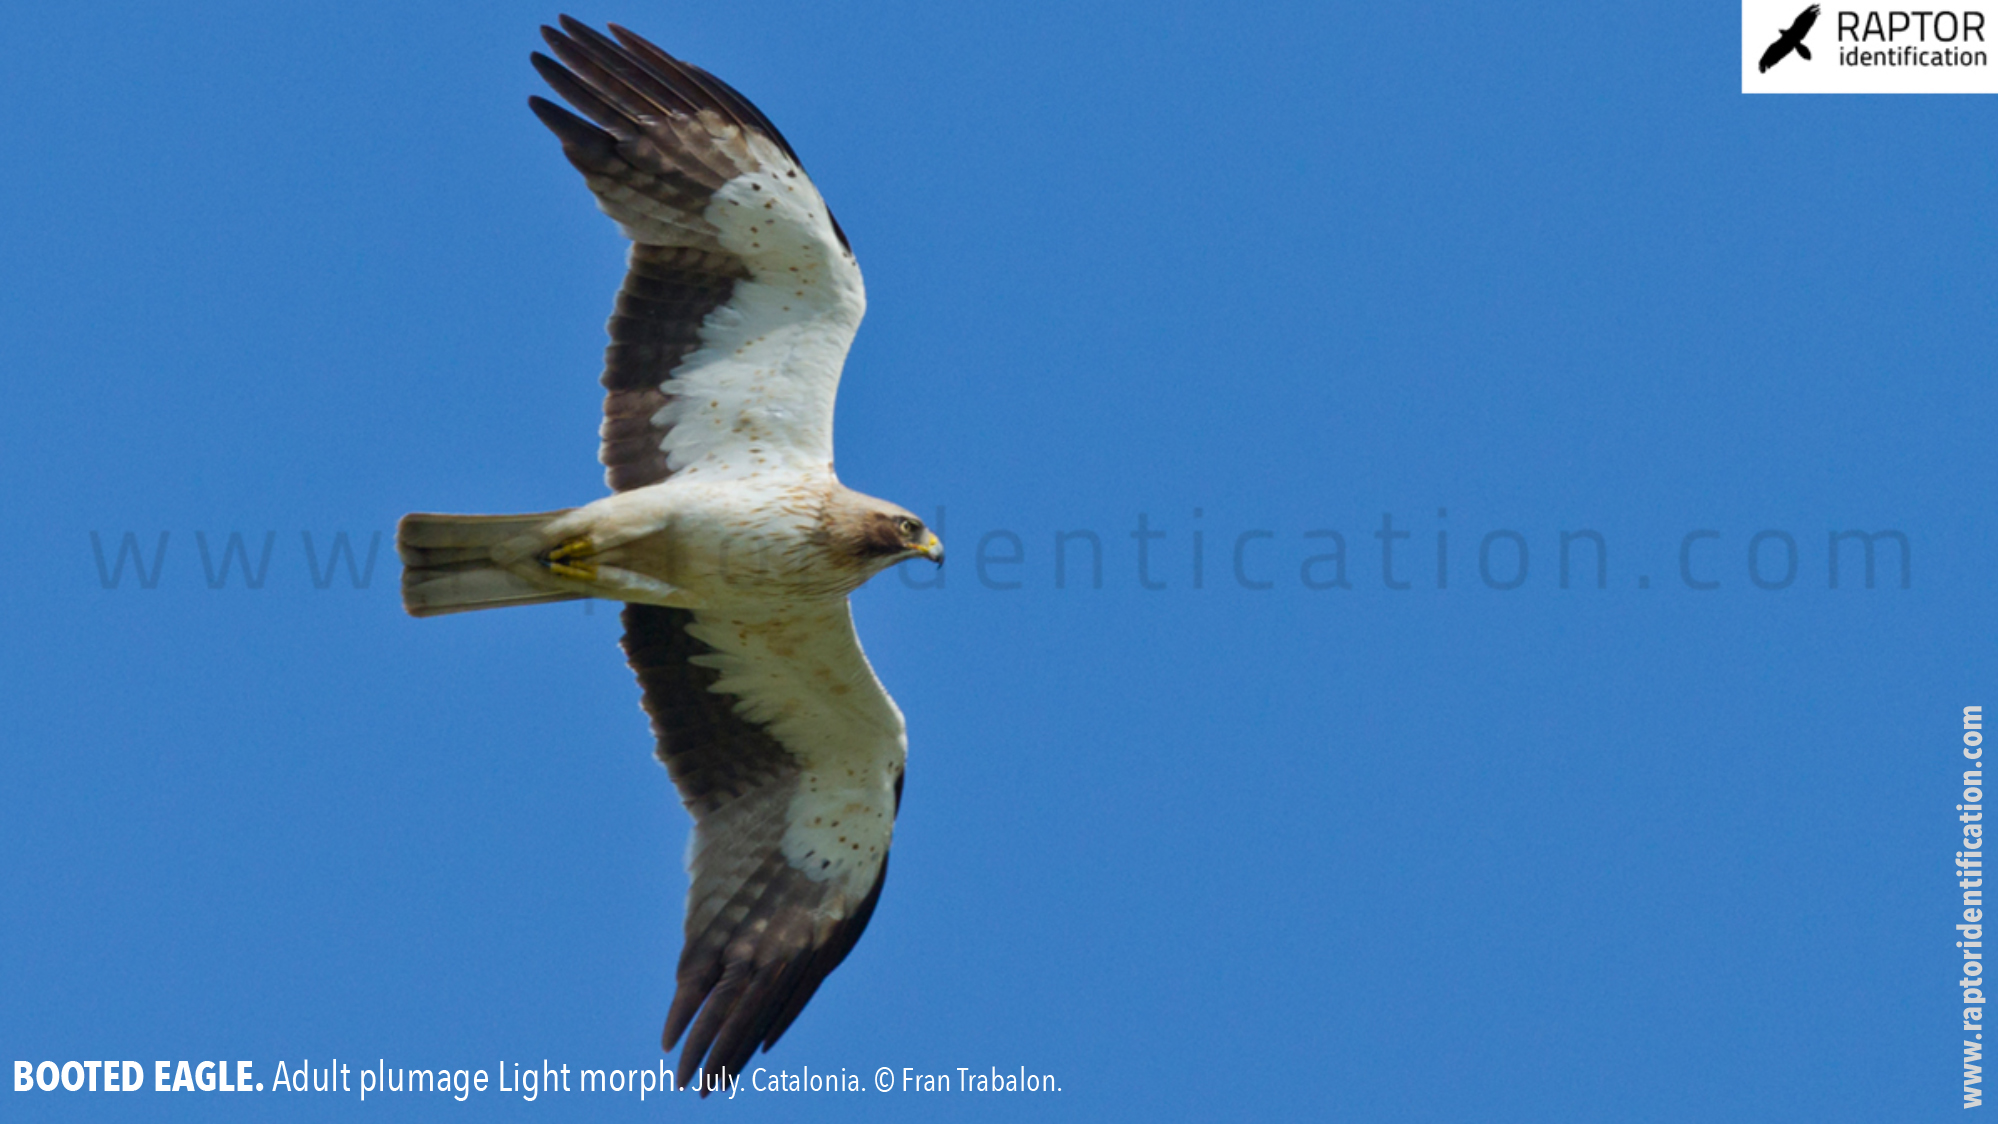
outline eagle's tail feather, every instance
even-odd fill
[[[581,595],[551,589],[493,561],[494,548],[535,532],[565,511],[517,515],[457,515],[418,513],[405,516],[398,525],[397,549],[404,566],[401,591],[406,612],[421,617],[505,606],[535,604],[576,599]]]
[[[1800,42],[1794,48],[1797,54],[1803,59],[1807,61],[1811,60],[1812,56],[1810,50]]]

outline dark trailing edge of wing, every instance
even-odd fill
[[[811,880],[785,859],[774,840],[724,909],[697,916],[695,904],[704,875],[696,869],[675,993],[662,1033],[662,1049],[670,1050],[685,1033],[675,1079],[682,1086],[703,1073],[739,1074],[761,1044],[766,1051],[778,1041],[826,978],[846,957],[868,925],[885,881],[886,856],[868,893],[837,921],[823,923],[821,908],[837,890]],[[735,697],[711,690],[721,673],[689,661],[712,650],[686,630],[695,615],[687,610],[632,604],[623,608],[624,648],[640,684],[662,759],[697,822],[735,800],[788,800],[798,766],[794,757],[764,729],[734,712]]]

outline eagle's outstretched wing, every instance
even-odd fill
[[[676,1071],[681,1086],[703,1071],[739,1074],[758,1046],[772,1046],[864,931],[881,893],[901,787],[907,740],[902,715],[874,675],[856,638],[843,597],[757,616],[737,616],[633,604],[623,608],[625,649],[643,690],[659,750],[697,824],[687,852],[691,884],[675,994],[661,1039],[665,1049],[687,1033]]]
[[[866,306],[860,272],[846,240],[791,148],[761,112],[727,84],[614,24],[611,38],[565,16],[560,29],[542,28],[556,59],[534,54],[536,70],[582,117],[538,97],[529,100],[608,213],[632,240],[630,267],[611,318],[601,456],[613,491],[646,486],[686,468],[734,476],[767,467],[822,468],[831,463],[834,397],[846,352]]]

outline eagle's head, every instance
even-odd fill
[[[834,552],[873,572],[912,557],[925,557],[940,565],[944,559],[944,548],[940,538],[912,513],[897,505],[842,488],[828,512],[826,523],[827,542]]]

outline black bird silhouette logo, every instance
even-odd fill
[[[1820,5],[1814,4],[1806,8],[1795,20],[1789,28],[1781,32],[1779,38],[1766,49],[1760,59],[1759,72],[1766,72],[1793,51],[1807,61],[1813,57],[1803,41],[1813,26],[1820,12]]]

